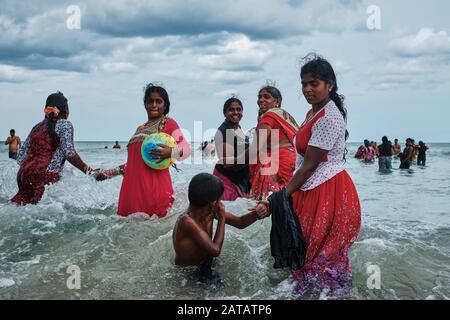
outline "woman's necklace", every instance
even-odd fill
[[[303,122],[302,127],[309,123],[326,105],[322,106],[321,108],[314,112]]]
[[[149,133],[159,132],[163,129],[167,121],[167,117],[166,116],[162,116],[162,117],[155,119],[150,119],[144,126],[146,131],[151,132]]]

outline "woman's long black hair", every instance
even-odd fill
[[[347,111],[344,105],[345,96],[338,93],[338,88],[336,76],[334,71],[330,63],[325,59],[316,54],[312,53],[303,58],[304,64],[301,69],[300,77],[302,77],[307,74],[312,74],[315,78],[323,81],[327,83],[331,82],[333,85],[330,95],[331,101],[332,99],[341,113],[345,121],[347,121]],[[346,129],[345,138],[347,140],[349,135],[348,131]]]
[[[60,114],[64,112],[66,112],[68,105],[67,99],[65,97],[62,92],[58,91],[58,92],[52,94],[48,96],[46,102],[46,106],[59,108],[58,109]],[[55,146],[57,145],[55,129],[57,119],[53,113],[48,114],[47,122],[47,126],[51,141],[52,145]]]

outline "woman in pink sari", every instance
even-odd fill
[[[172,136],[175,140],[177,147],[173,148],[161,144],[160,149],[152,154],[161,161],[172,157],[178,160],[186,159],[190,153],[190,146],[186,141],[176,121],[168,117],[170,103],[167,91],[162,87],[149,84],[146,88],[144,98],[144,104],[148,117],[148,121],[137,128],[135,133],[128,143],[128,158],[127,163],[116,168],[107,170],[102,170],[97,173],[97,180],[101,180],[121,174],[124,176],[119,196],[118,211],[119,216],[127,216],[134,213],[145,213],[151,216],[155,215],[160,218],[166,216],[174,201],[172,184],[169,169],[158,170],[148,167],[143,160],[141,154],[141,146],[146,137],[153,133],[163,132]]]
[[[251,196],[256,199],[266,199],[270,192],[278,191],[288,183],[292,176],[295,166],[296,153],[292,141],[298,129],[296,121],[287,111],[281,108],[282,97],[280,91],[276,88],[272,86],[265,86],[258,92],[258,104],[261,114],[256,130],[256,138],[253,143],[257,143],[258,154],[256,163],[253,162],[254,157],[250,157],[251,186],[252,184]],[[276,141],[272,141],[272,137],[278,137]],[[253,146],[249,149],[254,150]]]

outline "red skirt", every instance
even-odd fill
[[[173,195],[173,189],[169,169],[159,170],[152,169],[145,164],[141,155],[141,148],[142,142],[128,145],[128,157],[124,176],[119,196],[118,213],[121,216],[127,216],[134,213],[145,213],[149,215],[156,215],[160,218],[166,216],[168,211],[172,205],[174,200]]]
[[[347,171],[343,171],[312,190],[294,192],[293,197],[293,206],[299,220],[307,245],[307,253],[304,267],[297,271],[291,271],[296,282],[296,290],[299,294],[312,293],[320,293],[324,289],[336,295],[348,294],[352,287],[352,272],[348,254],[350,246],[354,243],[359,233],[361,222],[361,209],[357,191]]]
[[[18,177],[17,178],[19,190],[17,194],[10,201],[19,205],[33,204],[37,204],[41,199],[43,195],[45,190],[45,186],[54,183],[58,182],[60,178],[58,173],[52,172],[47,171],[46,167],[33,167],[33,163],[29,164],[30,163],[25,163],[21,168],[18,173]]]
[[[292,177],[295,166],[296,154],[293,148],[280,148],[278,158],[271,159],[270,163],[265,164],[259,163],[254,165],[250,165],[251,181],[251,196],[256,199],[266,199],[270,192],[275,192],[280,190],[289,182]],[[283,158],[283,162],[279,160]],[[268,155],[269,159],[272,156]]]

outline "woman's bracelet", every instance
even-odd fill
[[[124,173],[124,168],[120,166],[113,168],[100,171],[108,178],[111,178],[118,175],[123,175]]]

